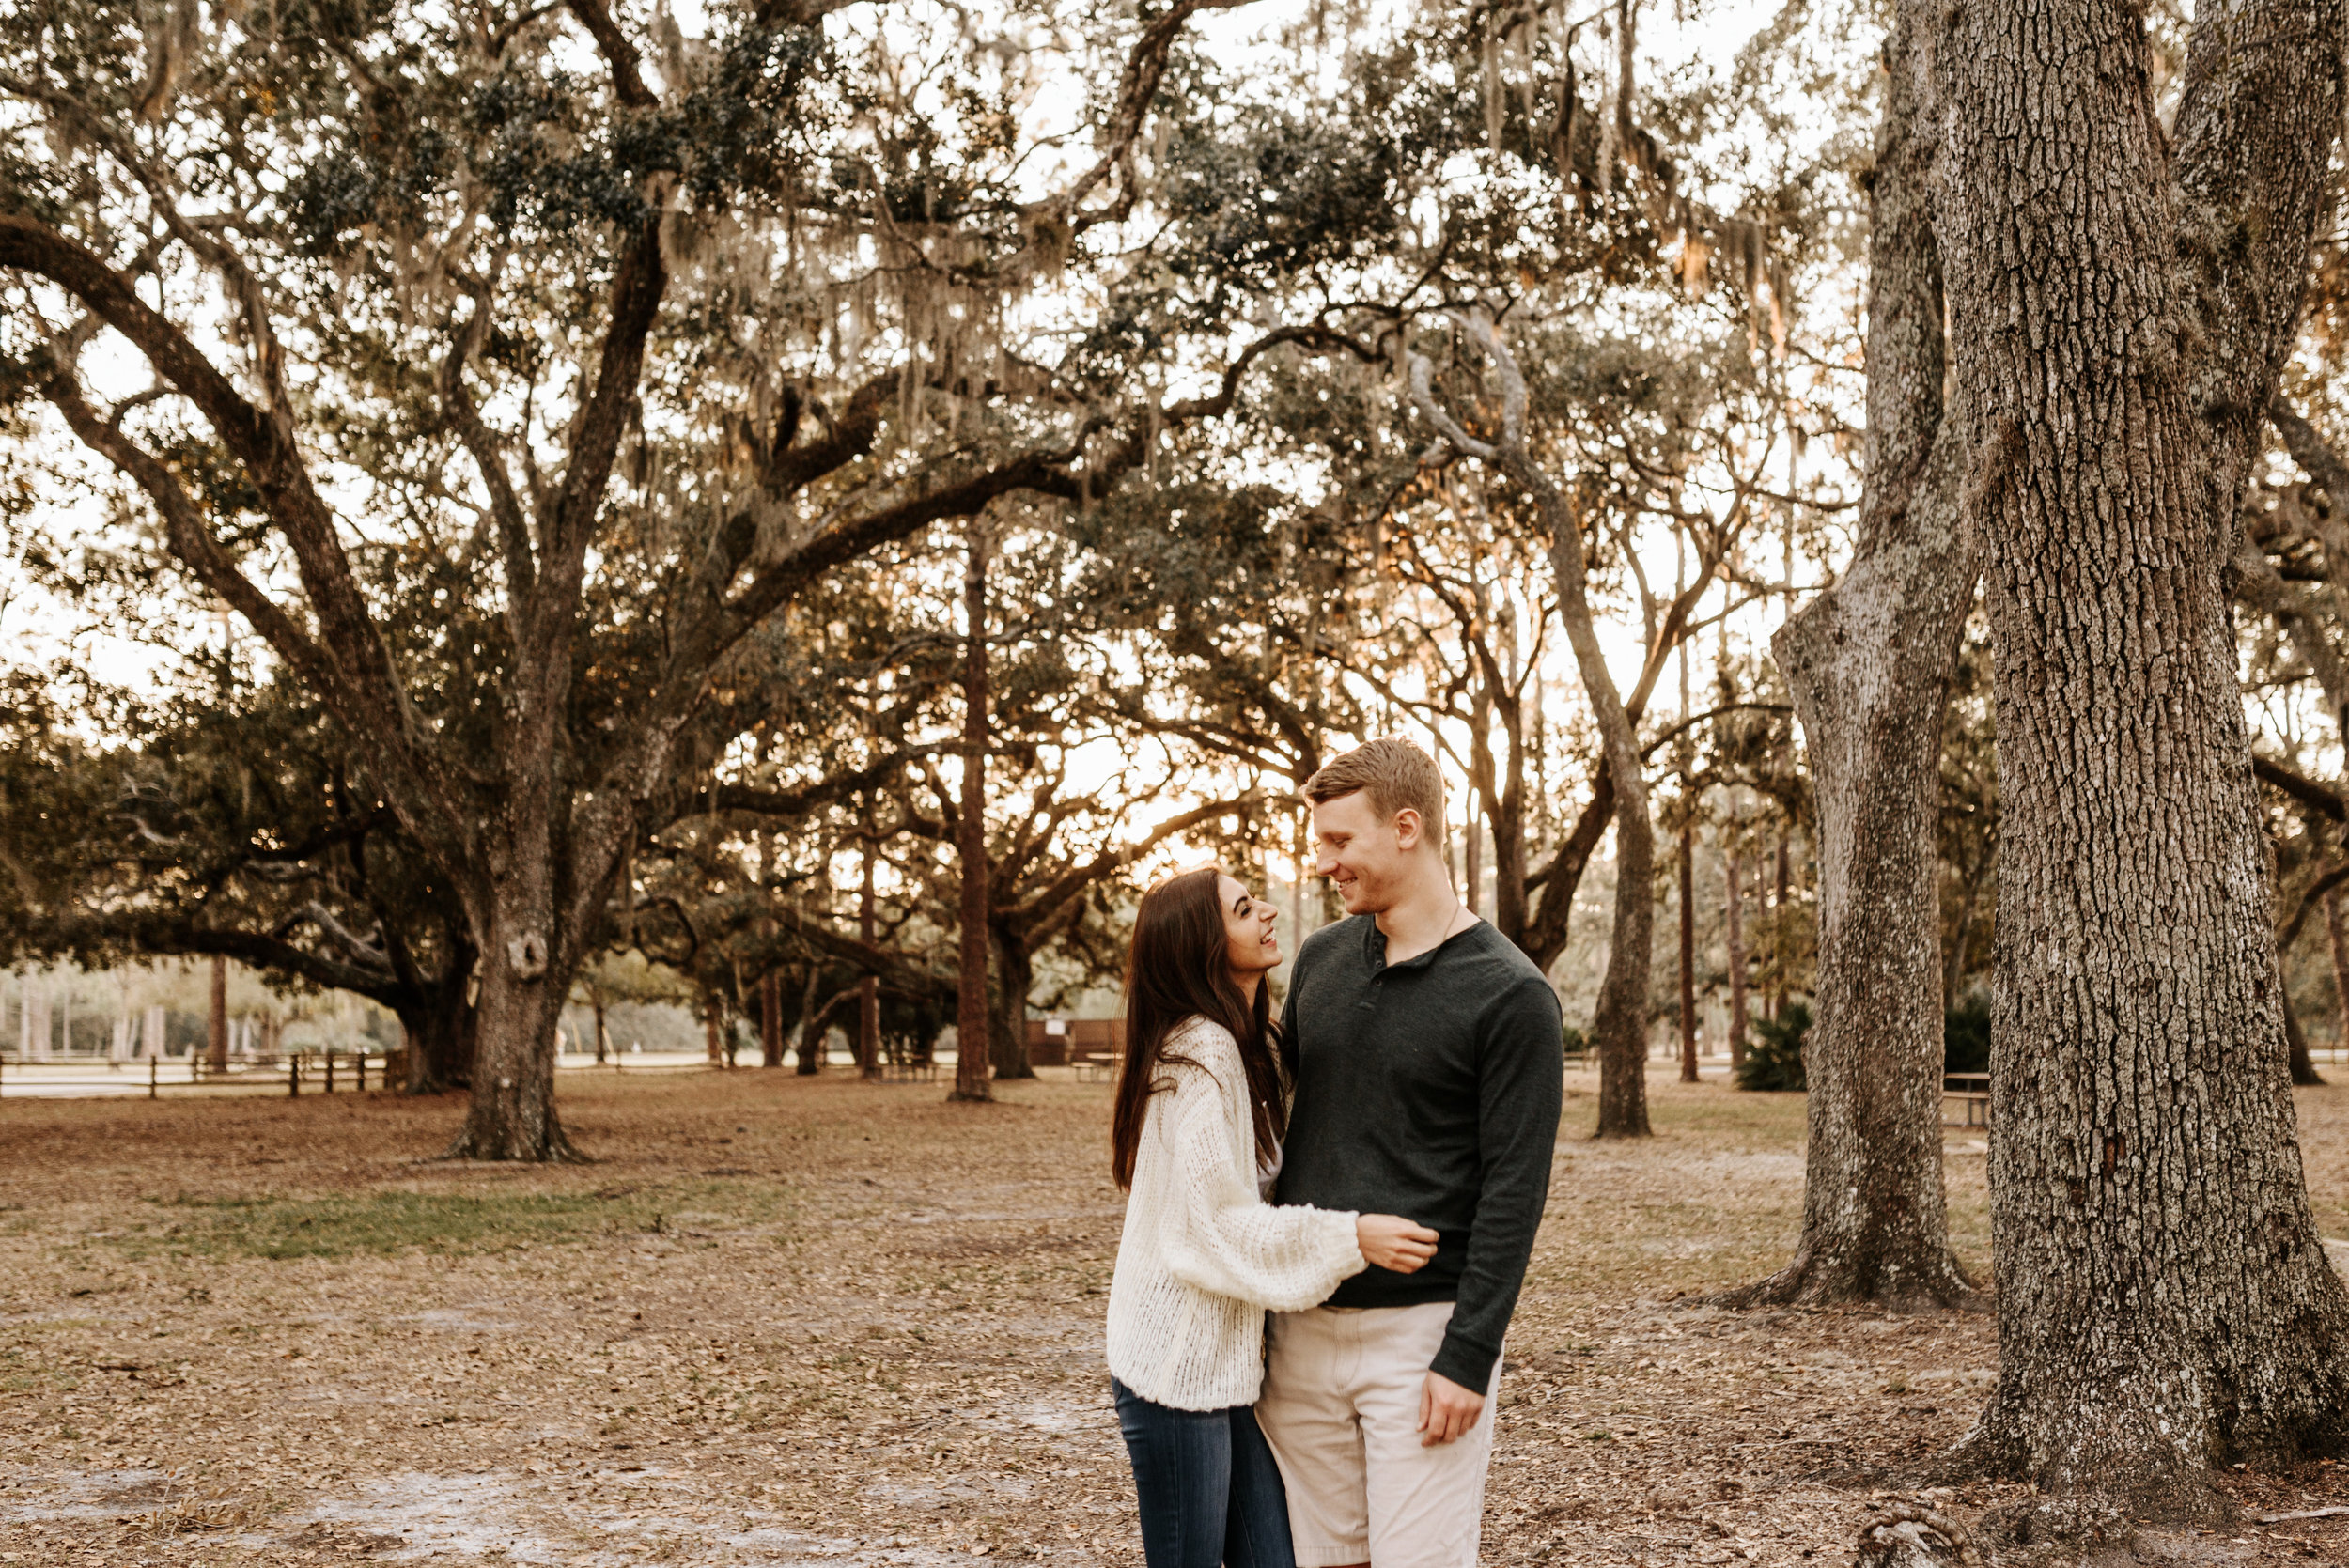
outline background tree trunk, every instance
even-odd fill
[[[1697,794],[1691,772],[1691,737],[1684,734],[1677,745],[1683,817],[1678,845],[1679,961],[1679,1014],[1681,1043],[1681,1082],[1693,1083],[1700,1081],[1695,987],[1694,896],[1694,816]],[[1691,712],[1688,648],[1684,638],[1677,654],[1680,720],[1686,725]],[[1675,596],[1686,592],[1683,551],[1675,535]]]
[[[1027,1048],[1026,1002],[1034,982],[1034,955],[1026,941],[998,922],[992,934],[995,971],[989,994],[989,1030],[993,1073],[997,1079],[1034,1079],[1035,1075]]]
[[[228,1023],[226,1006],[226,961],[225,957],[213,956],[210,966],[208,1019],[207,1069],[216,1073],[226,1072],[228,1059]],[[2339,952],[2339,939],[2336,935],[2336,952]],[[2338,920],[2334,923],[2337,933]]]
[[[1969,1440],[1969,1459],[2055,1491],[2120,1491],[2136,1512],[2215,1517],[2232,1512],[2207,1474],[2221,1462],[2286,1462],[2349,1445],[2349,1296],[2324,1254],[2306,1195],[2288,1087],[2266,851],[2220,568],[2232,551],[2248,444],[2287,349],[2341,108],[2342,20],[2338,0],[2259,0],[2199,13],[2172,157],[2155,110],[2141,13],[2092,0],[1947,8],[1911,0],[1912,27],[1935,29],[1946,84],[1949,175],[1938,223],[1958,385],[1985,434],[1968,487],[1983,530],[1996,665],[2001,829],[1989,1170],[1999,1302],[2000,1379]]]
[[[783,1065],[785,1054],[783,1013],[780,972],[770,969],[758,981],[760,1043],[762,1068],[778,1068]]]
[[[1788,621],[1772,639],[1807,740],[1814,793],[1819,872],[1816,1018],[1805,1038],[1808,1132],[1804,1226],[1792,1261],[1778,1274],[1722,1297],[1730,1304],[1874,1302],[1906,1309],[1954,1306],[1974,1294],[1948,1242],[1940,1120],[1944,1035],[1936,841],[1941,792],[1940,737],[1958,635],[1977,573],[1957,510],[1965,421],[1941,407],[1945,365],[1939,267],[1930,225],[1930,123],[1920,123],[1910,30],[1900,24],[1885,48],[1890,85],[1878,135],[1873,179],[1867,349],[1868,415],[1865,483],[1855,556],[1842,579]],[[1787,940],[1785,844],[1781,840],[1778,936],[1782,976]]]
[[[1793,960],[1792,893],[1790,835],[1781,828],[1776,846],[1774,884],[1771,901],[1770,939],[1773,977],[1769,1015],[1774,1020],[1783,1017],[1789,999]]]
[[[1678,846],[1679,896],[1679,982],[1680,1081],[1689,1083],[1699,1082],[1697,1025],[1694,977],[1694,838],[1692,823],[1683,822]]]
[[[446,968],[438,979],[430,983],[419,1004],[399,1014],[412,1053],[405,1092],[413,1094],[438,1094],[472,1083],[474,1051],[474,964],[470,945],[460,944],[452,950]]]
[[[984,1101],[991,1098],[988,984],[990,907],[985,813],[988,733],[988,656],[987,641],[987,543],[984,530],[975,520],[970,531],[964,587],[966,623],[963,759],[957,839],[961,892],[957,1024],[957,1066],[953,1099]]]
[[[1742,1064],[1746,1049],[1749,1014],[1747,954],[1743,939],[1742,899],[1739,855],[1733,846],[1725,855],[1725,939],[1730,997],[1726,1047],[1733,1073]]]
[[[823,1054],[829,1035],[831,1013],[841,998],[838,994],[819,1006],[817,999],[824,981],[824,971],[820,967],[811,966],[807,971],[799,1004],[796,1041],[797,1076],[815,1076],[820,1073]],[[780,1054],[783,1028],[778,1020],[778,1049]]]
[[[1474,438],[1435,400],[1432,363],[1413,354],[1408,362],[1413,402],[1456,451],[1499,468],[1532,497],[1539,510],[1560,595],[1559,612],[1602,738],[1605,766],[1614,781],[1617,878],[1610,948],[1592,1031],[1601,1072],[1597,1138],[1649,1136],[1645,1089],[1647,989],[1653,955],[1654,834],[1633,707],[1626,705],[1610,676],[1586,593],[1590,569],[1583,520],[1572,496],[1532,460],[1525,445],[1526,384],[1521,368],[1487,317],[1457,314],[1455,322],[1483,351],[1499,384],[1502,428],[1496,442]],[[1652,656],[1642,674],[1642,693],[1660,669]],[[1674,605],[1674,617],[1686,614],[1684,603]]]
[[[2279,997],[2285,1028],[2288,1071],[2291,1082],[2296,1086],[2312,1087],[2321,1086],[2325,1081],[2315,1069],[2307,1038],[2288,995]]]
[[[2349,920],[2345,920],[2341,898],[2337,890],[2326,894],[2324,903],[2324,913],[2337,993],[2336,1041],[2342,1046],[2349,1047]]]
[[[1616,877],[1610,945],[1592,1030],[1601,1078],[1595,1137],[1647,1137],[1651,1132],[1645,1091],[1647,995],[1653,955],[1654,834],[1643,771],[1634,729],[1606,665],[1586,595],[1588,565],[1579,524],[1553,488],[1552,528],[1553,568],[1561,586],[1561,612],[1589,701],[1596,717],[1615,790]]]
[[[857,1056],[862,1079],[876,1081],[882,1077],[879,978],[868,973],[860,985]],[[878,933],[875,876],[876,846],[869,835],[864,842],[859,901],[859,936],[867,948],[875,943]]]

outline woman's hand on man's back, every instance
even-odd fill
[[[1412,1273],[1422,1267],[1434,1256],[1439,1239],[1438,1232],[1398,1216],[1382,1214],[1359,1215],[1356,1225],[1358,1244],[1365,1260],[1371,1265],[1396,1273]]]

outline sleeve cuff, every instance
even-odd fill
[[[1498,1353],[1467,1343],[1455,1334],[1448,1332],[1430,1366],[1430,1370],[1465,1389],[1481,1395],[1488,1391]]]

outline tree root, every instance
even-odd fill
[[[1978,1522],[1977,1531],[1985,1545],[1998,1547],[2052,1545],[2077,1550],[2103,1548],[2131,1549],[2140,1525],[2184,1525],[2210,1528],[2231,1525],[2240,1519],[2240,1509],[2208,1473],[2153,1464],[2123,1481],[2117,1470],[2110,1484],[2064,1486],[2036,1473],[2027,1448],[2015,1433],[2000,1430],[1995,1402],[1966,1437],[1925,1467],[1921,1479],[1938,1485],[1985,1479],[2031,1482],[2044,1488],[2035,1496],[1992,1510]]]
[[[1964,1528],[1941,1513],[1921,1504],[1896,1501],[1879,1507],[1859,1532],[1855,1568],[1980,1568],[1983,1560]]]
[[[1994,1309],[1994,1296],[1975,1286],[1953,1256],[1945,1250],[1935,1267],[1910,1268],[1879,1263],[1865,1274],[1850,1265],[1805,1248],[1780,1272],[1759,1281],[1688,1301],[1685,1304],[1739,1311],[1770,1307],[1870,1307],[1896,1313],[1923,1313],[1945,1311],[1990,1312]]]
[[[502,1142],[487,1147],[478,1145],[469,1130],[462,1130],[438,1158],[446,1161],[473,1161],[491,1163],[521,1162],[586,1165],[598,1162],[574,1145],[562,1126],[550,1115],[544,1138],[536,1147]]]

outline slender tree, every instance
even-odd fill
[[[951,1097],[959,1101],[991,1100],[990,1021],[993,1011],[988,992],[989,863],[987,842],[987,784],[988,752],[988,540],[984,528],[974,521],[969,532],[963,582],[964,647],[962,752],[956,849],[960,888],[957,1078]]]
[[[1596,1134],[1603,1138],[1649,1136],[1645,1083],[1647,994],[1653,955],[1654,894],[1654,829],[1635,723],[1607,665],[1589,596],[1591,518],[1530,455],[1526,432],[1528,396],[1524,374],[1489,318],[1479,314],[1455,317],[1461,334],[1476,345],[1498,385],[1500,418],[1492,440],[1471,436],[1438,399],[1433,389],[1433,362],[1420,356],[1410,360],[1410,380],[1415,405],[1453,450],[1496,468],[1529,499],[1550,548],[1562,620],[1603,740],[1605,759],[1615,788],[1616,886],[1609,958],[1592,1031],[1602,1071]],[[1702,555],[1694,592],[1701,595],[1718,567],[1719,553]]]
[[[1793,1260],[1778,1274],[1722,1298],[1731,1303],[1871,1301],[1904,1307],[1949,1306],[1972,1299],[1974,1290],[1948,1243],[1940,1135],[1943,1007],[1937,851],[1942,721],[1960,626],[1972,597],[1976,568],[1959,511],[1959,476],[1970,445],[1966,420],[1945,406],[1942,291],[1930,216],[1935,126],[1921,111],[1912,26],[1904,19],[1884,47],[1890,80],[1870,179],[1867,459],[1858,544],[1843,578],[1786,622],[1772,640],[1804,727],[1814,795],[1819,877],[1816,1020],[1804,1039],[1808,1128],[1804,1223]]]

